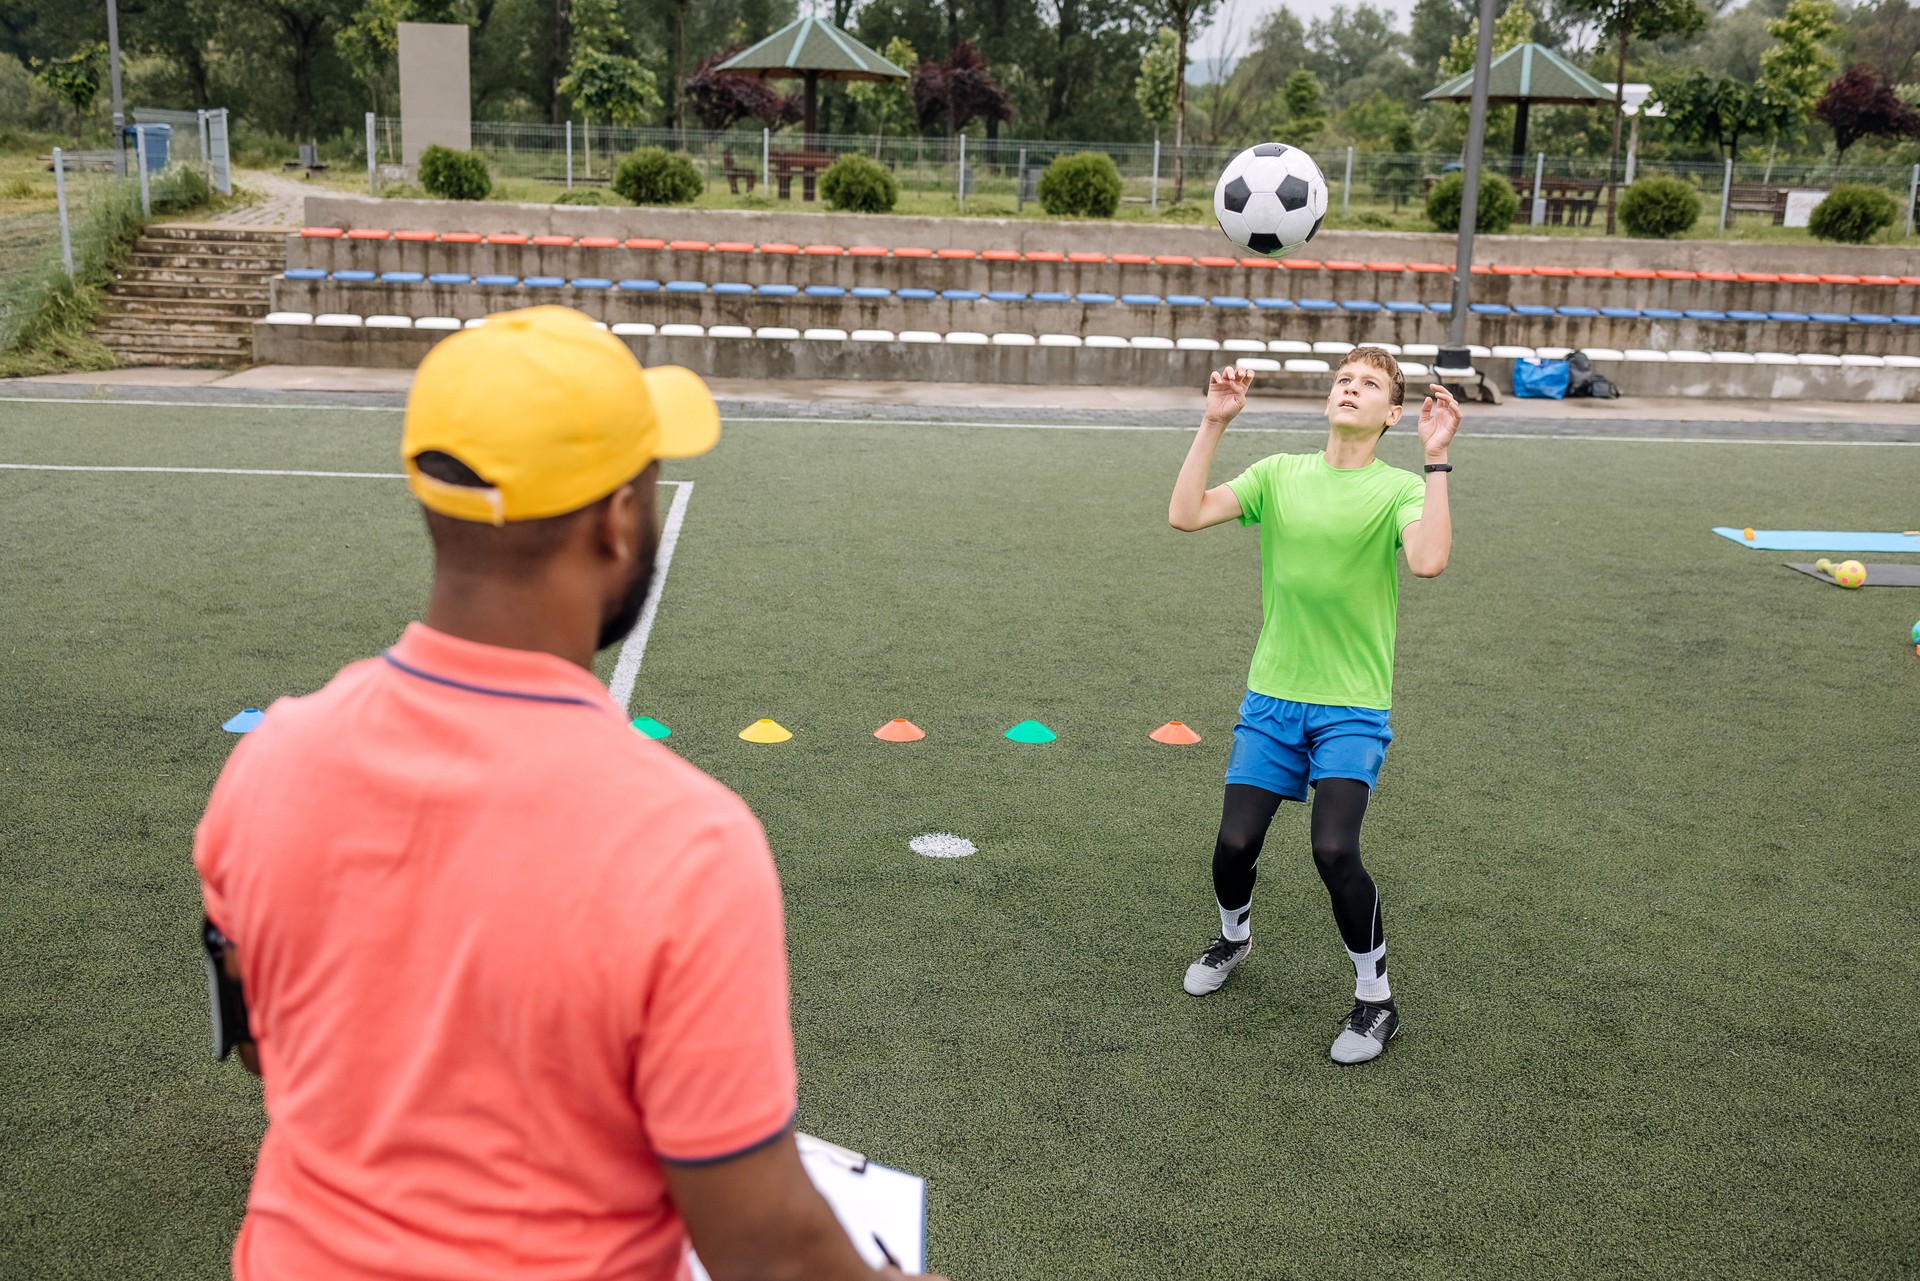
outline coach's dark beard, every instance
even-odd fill
[[[654,574],[657,546],[656,540],[637,561],[635,576],[613,613],[602,622],[596,643],[596,649],[604,649],[625,639],[635,626],[643,609]]]

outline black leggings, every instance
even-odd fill
[[[1359,835],[1371,790],[1360,780],[1328,777],[1315,784],[1310,821],[1310,840],[1314,862],[1330,895],[1334,915],[1347,950],[1358,953],[1370,952],[1383,942],[1383,924],[1376,886],[1360,860]],[[1228,911],[1250,904],[1259,855],[1272,819],[1284,798],[1273,792],[1247,784],[1227,784],[1222,819],[1213,862],[1213,878],[1217,900]]]

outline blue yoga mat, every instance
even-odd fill
[[[1755,538],[1747,541],[1741,528],[1715,527],[1712,531],[1748,549],[1778,551],[1821,551],[1877,553],[1920,552],[1920,536],[1894,532],[1848,531],[1755,530]]]

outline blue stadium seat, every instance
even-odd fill
[[[998,302],[1025,302],[1029,296],[1023,291],[1002,291],[988,291],[985,296],[987,300]]]
[[[514,286],[520,284],[519,277],[507,274],[485,274],[475,277],[474,284],[482,286]]]
[[[850,292],[852,297],[864,299],[884,299],[892,296],[892,291],[888,288],[869,286],[853,287]]]
[[[1920,325],[1920,315],[1908,314],[1894,314],[1891,318],[1894,323],[1902,325]]]
[[[1251,304],[1247,298],[1235,296],[1216,295],[1211,297],[1209,301],[1214,306],[1232,308],[1248,308]]]
[[[979,301],[983,295],[978,291],[967,289],[945,289],[940,292],[940,297],[945,300],[956,301]]]
[[[1084,304],[1106,304],[1115,302],[1115,296],[1109,293],[1093,292],[1081,292],[1074,295],[1074,301]]]
[[[1384,307],[1387,312],[1401,314],[1424,314],[1426,310],[1426,304],[1414,301],[1397,300],[1385,302]]]
[[[1469,303],[1470,311],[1475,314],[1492,315],[1507,315],[1512,314],[1512,309],[1504,304],[1484,303]]]
[[[1342,310],[1361,312],[1380,312],[1383,308],[1379,302],[1368,300],[1345,300],[1340,303]]]
[[[1810,321],[1825,323],[1847,323],[1852,319],[1849,314],[1835,313],[1809,313]]]
[[[1767,319],[1774,321],[1793,322],[1804,322],[1810,319],[1809,314],[1790,311],[1767,312]]]
[[[1643,308],[1640,313],[1642,318],[1649,319],[1662,319],[1671,320],[1683,318],[1683,312],[1674,309],[1658,308]]]
[[[1592,307],[1573,305],[1564,305],[1555,309],[1560,316],[1583,318],[1591,318],[1599,316],[1599,311]]]
[[[1439,314],[1451,314],[1451,302],[1433,302],[1428,304],[1428,308],[1432,313]]]
[[[1851,320],[1855,323],[1876,324],[1887,324],[1892,323],[1892,317],[1888,315],[1869,313],[1856,313],[1851,316]]]
[[[462,285],[470,283],[472,279],[468,273],[433,273],[428,276],[428,282],[443,285]]]
[[[1515,304],[1513,310],[1517,315],[1532,317],[1550,317],[1557,314],[1555,307],[1542,305]]]
[[[303,268],[290,268],[284,272],[285,278],[295,280],[325,280],[329,274],[325,269]],[[465,277],[461,277],[464,283]]]
[[[1600,307],[1600,313],[1603,317],[1618,319],[1640,319],[1640,310],[1635,308],[1615,307]]]
[[[556,288],[565,287],[567,282],[564,278],[553,276],[531,276],[524,279],[522,283],[527,287],[536,288]]]
[[[687,293],[695,293],[706,292],[707,286],[706,282],[685,280],[671,280],[665,283],[666,292]]]
[[[929,300],[939,297],[935,290],[916,287],[900,288],[896,292],[896,296],[903,300]]]
[[[1069,294],[1060,292],[1036,292],[1030,295],[1030,300],[1037,303],[1065,303],[1073,301],[1073,296]]]
[[[1203,296],[1191,295],[1176,295],[1167,295],[1165,302],[1170,306],[1183,307],[1206,306],[1206,300]]]
[[[645,279],[624,279],[618,282],[618,288],[624,291],[639,292],[654,292],[660,290],[660,284],[657,280]]]
[[[586,277],[578,277],[571,281],[572,286],[576,289],[606,290],[613,288],[613,282],[609,278]]]
[[[1699,320],[1725,320],[1729,318],[1726,312],[1708,309],[1684,309],[1683,314],[1685,318]]]
[[[1135,293],[1128,293],[1121,295],[1120,301],[1128,305],[1151,306],[1161,305],[1162,301],[1159,295]]]
[[[1729,310],[1726,314],[1728,319],[1736,321],[1749,322],[1767,321],[1770,316],[1765,312],[1746,310]]]
[[[841,286],[824,284],[807,285],[804,290],[805,295],[811,297],[844,297],[846,293],[845,288]]]
[[[711,287],[711,292],[723,295],[747,295],[754,293],[754,285],[742,282],[715,282]]]
[[[1253,299],[1253,303],[1256,308],[1270,310],[1295,310],[1295,304],[1292,299],[1275,297],[1257,297]]]
[[[396,284],[409,284],[422,282],[424,278],[423,273],[407,271],[391,271],[381,273],[379,279],[381,283]]]
[[[1339,304],[1331,300],[1321,299],[1302,299],[1296,301],[1299,309],[1309,311],[1334,311],[1339,309]]]
[[[791,284],[778,283],[780,284],[763,284],[757,287],[757,294],[764,296],[789,297],[798,294],[798,287]]]
[[[332,276],[334,281],[355,283],[375,281],[376,277],[374,271],[352,269],[335,271]]]

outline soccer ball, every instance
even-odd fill
[[[1320,170],[1305,150],[1269,141],[1240,152],[1224,169],[1215,188],[1215,212],[1222,231],[1236,244],[1253,253],[1271,257],[1285,256],[1302,246],[1318,232],[1328,206],[1328,190]]]
[[[1847,588],[1857,588],[1863,585],[1867,576],[1864,565],[1860,561],[1850,559],[1840,563],[1833,571],[1834,578],[1840,586]]]

